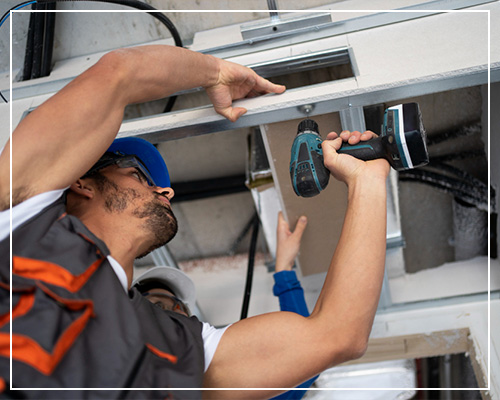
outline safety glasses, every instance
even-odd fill
[[[104,155],[82,178],[86,178],[96,171],[100,170],[106,167],[116,164],[120,168],[135,168],[142,176],[149,186],[157,186],[155,182],[151,176],[148,170],[140,160],[137,156],[131,155],[122,155],[114,153],[109,152]]]
[[[163,309],[176,312],[182,312],[189,316],[190,314],[189,308],[186,306],[182,300],[172,295],[166,293],[154,292],[146,292],[141,294],[149,300],[149,301]]]
[[[143,176],[143,177],[149,186],[157,186],[154,181],[146,167],[143,165],[137,157],[132,155],[128,155],[116,160],[115,164],[120,168],[128,168],[132,167],[137,169]]]

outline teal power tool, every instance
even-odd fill
[[[338,152],[348,154],[365,161],[381,158],[385,158],[395,170],[400,171],[426,165],[429,161],[426,143],[426,136],[418,103],[407,103],[394,106],[385,110],[382,129],[382,134],[378,137],[352,145],[344,143]],[[328,184],[330,173],[323,163],[322,141],[317,124],[313,119],[305,119],[299,123],[297,135],[292,145],[290,167],[290,174],[293,188],[297,195],[303,197],[312,197],[320,193]]]

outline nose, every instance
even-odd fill
[[[159,194],[164,195],[170,200],[174,197],[175,193],[173,189],[170,187],[160,188],[162,187],[156,187],[155,191],[158,193],[161,193]]]

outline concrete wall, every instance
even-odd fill
[[[84,10],[124,10],[131,11],[136,9],[112,4],[93,2],[68,2],[57,3],[57,9],[69,11],[64,13],[57,13],[54,49],[54,61],[112,49],[118,47],[142,43],[158,39],[171,38],[170,32],[155,18],[142,12],[112,13],[101,12],[95,13],[74,12]],[[223,26],[259,19],[269,18],[269,14],[262,12],[217,12],[221,10],[268,10],[267,1],[263,0],[207,0],[201,1],[167,0],[145,0],[158,10],[170,10],[166,14],[176,27],[182,39],[186,44],[190,44],[196,32]],[[22,68],[29,21],[29,13],[16,13],[13,22],[13,69]],[[7,20],[0,35],[0,71],[9,71],[9,21]],[[310,8],[337,2],[339,0],[312,0],[304,1],[288,0],[280,7],[292,10]],[[22,2],[19,0],[1,0],[0,13]],[[216,10],[208,13],[177,12],[180,10]],[[31,6],[27,6],[24,10],[29,10]]]

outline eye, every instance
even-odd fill
[[[162,310],[166,310],[168,308],[166,308],[164,303],[160,301],[156,301],[158,302],[154,302],[154,305],[162,309]]]
[[[138,170],[134,170],[131,174],[133,176],[141,182],[145,182],[145,178],[142,173],[141,174]]]

